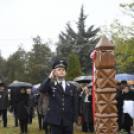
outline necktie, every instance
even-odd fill
[[[63,84],[61,81],[60,84],[64,91]]]
[[[63,88],[63,83],[61,82],[60,83],[60,84]]]

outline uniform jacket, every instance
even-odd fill
[[[66,88],[65,93],[62,87],[57,81],[53,82],[52,82],[50,78],[47,78],[41,85],[39,89],[40,92],[45,94],[46,93],[48,92],[49,94],[49,104],[47,108],[46,114],[44,120],[44,121],[48,123],[60,126],[61,124],[62,119],[63,121],[63,126],[72,126],[73,122],[76,122],[77,120],[77,103],[76,88],[73,84],[66,82]]]
[[[5,90],[1,91],[0,92],[0,97],[1,95],[0,102],[0,110],[3,110],[7,109],[8,103],[8,98],[7,91]]]
[[[49,101],[49,94],[41,94],[41,95],[38,102],[38,108],[39,112],[43,113],[41,114],[44,115],[45,115],[46,111]]]

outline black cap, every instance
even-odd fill
[[[121,84],[127,84],[127,81],[123,80],[122,79]]]
[[[54,63],[52,67],[52,69],[55,69],[59,67],[62,67],[66,69],[67,68],[67,64],[66,61],[62,60],[58,60],[55,62]]]

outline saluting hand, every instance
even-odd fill
[[[53,69],[50,74],[49,78],[52,79],[53,79],[55,73],[55,69]]]

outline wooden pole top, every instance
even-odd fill
[[[114,46],[104,34],[97,44],[95,48],[97,50],[114,50]]]

